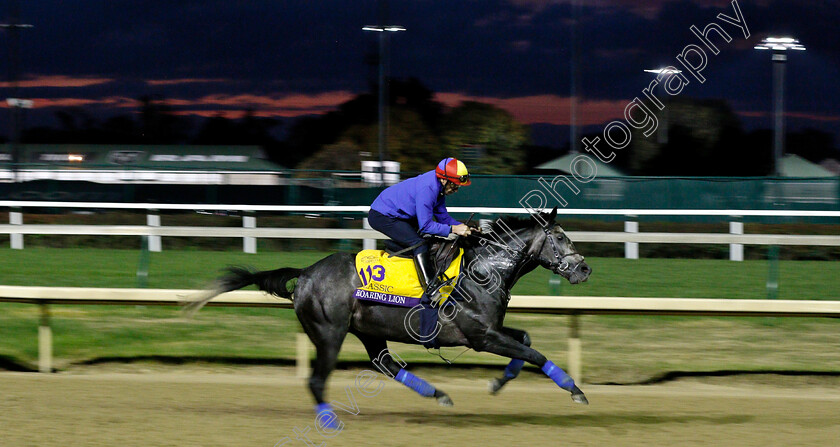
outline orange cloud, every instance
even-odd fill
[[[72,107],[97,106],[106,106],[118,108],[130,108],[137,107],[141,104],[136,100],[125,97],[108,97],[95,99],[85,98],[76,98],[66,97],[64,98],[30,98],[33,102],[33,108]],[[0,108],[8,108],[8,104],[5,101],[0,104]]]
[[[465,101],[474,101],[491,104],[507,111],[513,115],[515,119],[525,124],[534,124],[541,123],[557,125],[571,125],[570,98],[553,95],[538,95],[521,97],[503,98],[470,96],[458,93],[438,93],[434,98],[448,106],[453,107]],[[628,101],[605,100],[586,100],[577,104],[578,110],[577,124],[582,126],[601,124],[609,120],[623,118],[623,113]]]
[[[237,110],[217,109],[213,110],[209,109],[205,110],[193,109],[181,109],[169,112],[174,115],[185,116],[196,116],[208,118],[219,117],[230,119],[240,119],[247,115],[258,117],[271,118],[292,118],[310,114],[317,114],[322,112],[316,111],[305,111],[269,110],[255,110],[248,112],[241,110]]]
[[[248,94],[212,94],[193,99],[185,98],[168,98],[160,101],[173,109],[171,113],[178,115],[192,115],[206,117],[220,116],[233,119],[241,118],[248,109],[253,116],[289,118],[320,114],[336,109],[339,105],[354,98],[357,94],[347,91],[332,91],[316,94],[264,95]],[[468,95],[460,93],[437,93],[435,99],[452,108],[465,101],[474,101],[491,104],[509,112],[520,122],[527,124],[542,123],[556,125],[570,125],[570,98],[556,95],[538,95],[506,98]],[[613,119],[622,119],[627,100],[586,100],[578,104],[578,126],[597,125]],[[135,99],[117,96],[98,98],[33,98],[35,108],[50,108],[95,106],[125,109],[139,108],[141,104]],[[0,107],[8,107],[4,102]]]
[[[357,95],[347,91],[332,91],[313,95],[301,94],[292,94],[283,96],[273,95],[264,95],[242,94],[238,95],[218,94],[208,95],[195,100],[178,100],[174,103],[167,99],[167,104],[174,105],[207,105],[237,107],[241,108],[245,107],[273,109],[309,110],[313,109],[334,108]]]
[[[263,95],[243,94],[239,95],[217,94],[208,95],[195,99],[171,98],[163,99],[161,103],[174,108],[173,114],[186,115],[241,117],[246,109],[251,109],[253,115],[268,117],[295,117],[305,115],[324,113],[353,98],[355,94],[345,91],[337,91],[310,95],[305,94],[277,95]],[[98,106],[118,108],[137,108],[142,104],[134,98],[113,96],[100,98],[32,98],[35,108]],[[8,107],[4,101],[0,107]]]
[[[343,103],[353,98],[355,94],[345,91],[336,91],[311,95],[303,94],[293,94],[284,96],[243,94],[238,95],[218,94],[209,95],[195,99],[166,99],[162,102],[171,107],[184,108],[172,112],[181,115],[193,115],[209,117],[218,116],[233,118],[238,118],[244,115],[244,109],[252,109],[252,115],[263,117],[296,117],[305,115],[318,114],[334,109]]]
[[[170,85],[187,84],[210,83],[215,83],[228,82],[228,79],[220,78],[185,78],[181,79],[173,79],[151,80],[146,81],[147,84],[153,86],[161,86]]]
[[[17,86],[21,88],[46,87],[84,87],[105,84],[115,80],[108,78],[86,77],[72,77],[61,75],[55,75],[51,76],[37,76],[30,79],[17,81]],[[0,87],[11,87],[11,82],[0,82]]]

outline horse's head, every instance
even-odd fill
[[[535,229],[535,235],[531,250],[531,255],[536,258],[541,266],[565,278],[572,284],[584,283],[593,271],[585,262],[583,256],[577,252],[572,241],[568,237],[560,225],[555,222],[557,211],[556,207],[548,214],[542,214],[540,219],[536,219],[539,223]]]

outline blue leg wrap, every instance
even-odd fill
[[[548,360],[542,368],[542,371],[560,387],[563,389],[571,392],[575,385],[574,380],[564,371]]]
[[[325,402],[326,403],[317,404],[315,408],[316,415],[321,421],[323,427],[335,430],[341,429],[341,422],[331,407],[330,404]],[[326,415],[321,417],[322,413],[332,413],[328,416]]]
[[[401,369],[394,379],[415,391],[422,396],[426,397],[430,397],[434,396],[436,390],[433,386],[424,380],[403,369]]]
[[[517,377],[524,365],[524,361],[519,359],[512,359],[506,367],[504,371],[504,377],[511,379]]]

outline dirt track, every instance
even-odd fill
[[[309,433],[311,441],[328,446],[491,446],[544,445],[621,447],[626,446],[836,446],[840,440],[840,389],[832,384],[780,386],[776,385],[679,382],[654,386],[584,386],[592,405],[587,407],[573,404],[567,394],[542,377],[523,377],[496,396],[487,395],[484,380],[444,377],[428,371],[422,375],[449,393],[455,402],[454,408],[442,408],[389,380],[379,394],[367,398],[354,391],[360,414],[350,415],[339,411],[346,428],[331,439],[324,438],[313,429]],[[288,436],[288,446],[305,444],[295,438],[295,428],[314,427],[311,399],[302,381],[292,377],[290,368],[252,371],[120,372],[89,372],[56,374],[0,373],[0,446],[213,446],[272,447]],[[347,403],[346,386],[352,386],[356,372],[340,371],[330,380],[330,398]]]

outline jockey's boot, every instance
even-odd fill
[[[424,291],[421,301],[421,308],[419,314],[419,334],[422,339],[418,339],[426,349],[440,348],[435,332],[438,321],[438,311],[435,306],[440,295],[434,294],[437,281],[435,277],[435,269],[429,252],[419,253],[414,255],[414,260],[419,280]]]
[[[435,301],[435,297],[431,295],[437,284],[437,279],[434,277],[436,272],[429,252],[414,254],[414,260],[419,280],[424,291],[430,295],[426,295],[431,301]]]

